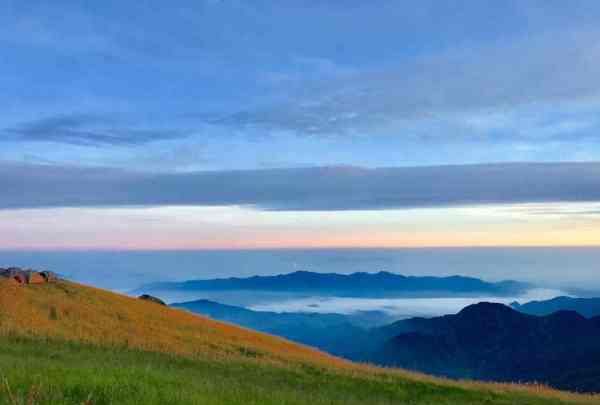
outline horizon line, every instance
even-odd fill
[[[541,249],[554,248],[600,248],[600,244],[561,244],[557,245],[535,244],[529,245],[440,245],[418,246],[308,246],[270,247],[266,246],[254,247],[191,247],[169,248],[133,248],[111,247],[69,247],[63,248],[47,247],[41,248],[37,247],[25,248],[8,248],[0,247],[0,253],[5,252],[125,252],[186,252],[209,251],[275,251],[330,250],[415,250],[438,249],[442,250],[481,249],[533,249],[537,248]]]

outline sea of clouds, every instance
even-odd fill
[[[509,304],[515,301],[522,303],[534,300],[543,300],[569,294],[560,290],[535,288],[528,291],[523,295],[508,297],[478,296],[472,297],[444,297],[422,298],[376,298],[322,297],[317,296],[265,302],[247,306],[252,310],[261,311],[286,312],[306,312],[351,314],[362,311],[382,311],[395,318],[400,319],[418,316],[430,317],[457,313],[466,306],[480,302],[493,302]]]

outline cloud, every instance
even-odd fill
[[[12,63],[3,68],[3,104],[21,107],[2,119],[11,120],[16,113],[35,117],[50,111],[112,111],[118,101],[120,111],[162,113],[177,121],[180,114],[195,115],[231,134],[287,130],[301,135],[330,134],[390,135],[440,141],[483,134],[496,138],[536,139],[538,133],[556,131],[564,140],[575,131],[596,134],[597,121],[570,117],[550,128],[542,122],[529,131],[513,131],[520,117],[511,115],[498,131],[498,122],[484,122],[476,116],[483,110],[495,112],[541,102],[558,105],[599,97],[598,6],[590,2],[571,7],[556,3],[498,1],[493,5],[472,1],[450,4],[431,0],[415,2],[371,1],[291,1],[281,4],[271,1],[185,1],[175,8],[153,0],[141,5],[107,1],[91,9],[81,0],[50,6],[41,2],[24,7],[14,2],[0,12],[0,42]],[[119,132],[73,125],[59,128],[63,135],[46,135],[51,139],[79,143],[143,142],[170,136],[168,129],[121,128]],[[11,121],[12,137],[33,140],[41,138],[35,122],[15,126]],[[81,108],[91,95],[100,100],[95,108]],[[366,21],[377,21],[366,30],[355,30]],[[590,115],[597,116],[597,104]]]
[[[239,128],[261,128],[271,130],[288,130],[303,134],[360,134],[395,133],[402,136],[406,121],[442,121],[446,127],[462,123],[462,129],[485,133],[490,128],[476,128],[471,121],[443,122],[456,120],[453,115],[489,113],[493,116],[520,108],[543,110],[543,105],[564,106],[579,102],[596,102],[600,96],[600,83],[596,79],[600,73],[600,48],[597,44],[598,31],[571,31],[563,32],[559,39],[553,34],[542,34],[510,42],[500,41],[492,44],[463,46],[418,56],[389,65],[350,71],[340,68],[339,74],[330,74],[327,80],[305,80],[300,90],[291,95],[287,101],[256,109],[244,109],[221,117],[211,122]],[[537,132],[507,132],[494,135],[523,139],[537,137]],[[569,135],[575,130],[586,129],[577,123],[574,127],[570,118],[565,116],[566,128],[551,128]],[[543,123],[539,123],[540,131],[549,131]],[[507,124],[493,121],[492,126]]]
[[[304,211],[380,210],[406,208],[544,202],[583,202],[600,201],[600,163],[530,163],[369,169],[344,166],[285,169],[175,173],[170,174],[133,172],[124,170],[2,163],[0,167],[0,209],[55,207],[150,206],[179,205],[184,206],[248,206],[263,210]]]
[[[59,115],[30,121],[1,131],[4,135],[0,140],[9,141],[40,142],[51,142],[91,146],[114,145],[135,145],[148,143],[156,141],[181,138],[190,135],[188,131],[177,129],[142,128],[122,126],[117,120],[93,115],[79,114],[75,115]]]
[[[557,217],[574,219],[579,218],[590,221],[600,218],[600,203],[571,204],[557,203],[555,204],[524,204],[511,207],[506,210],[510,213],[522,214],[547,217]]]
[[[382,299],[343,297],[314,297],[265,302],[250,305],[249,308],[255,311],[321,313],[332,313],[353,314],[363,311],[382,311],[400,319],[418,316],[430,317],[456,313],[465,307],[480,302],[499,302],[507,305],[514,301],[527,302],[534,299],[549,299],[562,295],[568,295],[565,291],[546,289],[532,289],[519,296],[509,297],[481,296],[469,297],[434,297],[420,298],[416,297],[404,298],[390,298]]]

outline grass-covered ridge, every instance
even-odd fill
[[[22,287],[0,283],[0,404],[268,404],[529,404],[600,403],[598,398],[572,395],[533,387],[448,382],[398,370],[388,370],[353,364],[275,337],[216,322],[177,310],[103,291],[66,282],[54,284]]]

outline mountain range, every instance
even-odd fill
[[[343,297],[387,297],[411,295],[431,296],[431,294],[451,293],[455,295],[485,294],[497,296],[517,295],[532,287],[528,284],[515,281],[487,282],[476,278],[460,276],[438,277],[427,276],[423,277],[401,275],[388,272],[369,273],[361,272],[347,275],[332,273],[320,273],[305,271],[297,271],[292,273],[269,276],[256,276],[245,278],[232,278],[155,283],[142,286],[135,292],[148,292],[160,290],[197,291],[224,291],[233,290],[256,291],[271,291],[295,293],[307,293],[325,295],[333,295]]]
[[[540,382],[559,388],[590,392],[600,392],[600,317],[588,319],[573,311],[559,311],[547,316],[535,316],[522,313],[502,304],[480,303],[466,307],[457,314],[431,318],[412,318],[395,322],[381,327],[367,328],[353,320],[351,316],[336,314],[310,314],[263,312],[201,300],[174,305],[203,315],[288,338],[352,360],[387,366],[400,367],[452,378],[513,382],[517,381]]]
[[[549,300],[531,301],[524,304],[520,304],[517,302],[512,303],[511,307],[521,312],[539,316],[548,315],[558,311],[564,310],[575,311],[585,317],[592,318],[590,317],[600,316],[600,298],[576,298],[565,296],[561,296]]]

